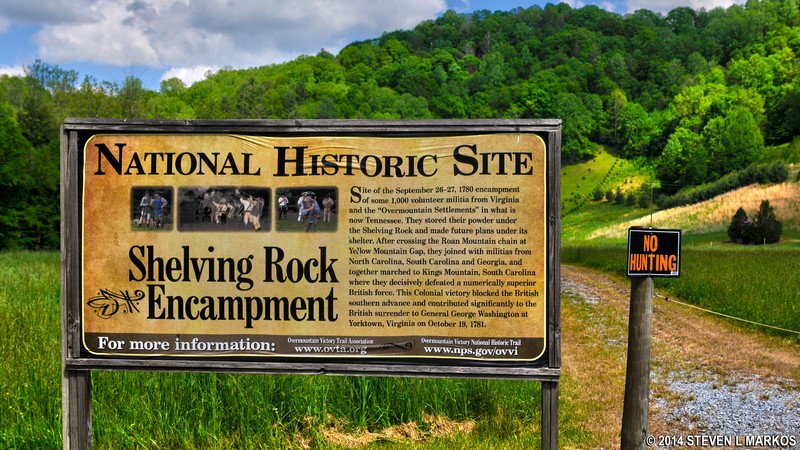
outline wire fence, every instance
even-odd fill
[[[758,326],[800,335],[800,331],[792,330],[761,323],[721,313],[676,300],[656,293],[654,293],[654,297],[662,298],[666,301],[679,304],[691,308],[715,315],[742,322]]]

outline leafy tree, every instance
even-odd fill
[[[58,136],[58,124],[54,115],[53,106],[50,96],[39,83],[38,81],[29,78],[29,87],[24,98],[22,107],[19,112],[18,119],[23,135],[32,145],[37,146],[44,145]]]
[[[342,49],[336,57],[336,59],[348,72],[358,65],[363,65],[368,68],[374,69],[378,67],[379,55],[381,47],[375,43],[365,42],[355,42]]]
[[[141,79],[134,76],[127,76],[117,96],[119,103],[121,117],[131,119],[137,119],[146,117],[145,107],[146,101],[146,94]]]
[[[619,89],[613,89],[609,98],[607,109],[608,124],[606,127],[609,131],[610,137],[610,141],[616,145],[620,144],[622,136],[621,130],[622,126],[622,111],[627,106],[628,102],[624,92]]]
[[[744,168],[756,161],[764,145],[763,138],[759,127],[750,111],[744,107],[736,107],[731,110],[727,117],[717,117],[709,121],[704,130],[703,135],[710,153],[709,158],[709,171],[714,179],[729,173]]]
[[[735,213],[727,230],[727,235],[731,241],[739,243],[749,243],[744,241],[746,235],[745,231],[746,227],[750,225],[747,214],[741,206]]]
[[[688,57],[685,66],[686,66],[686,70],[689,75],[694,76],[707,72],[712,66],[700,52],[694,51]]]
[[[11,106],[4,102],[0,102],[0,249],[17,248],[25,248],[30,241],[25,234],[28,218],[27,214],[31,206],[27,198],[28,189],[33,185],[34,180],[29,169],[28,157],[33,151],[33,147],[24,137]]]
[[[617,139],[624,153],[628,157],[647,155],[652,144],[661,133],[661,128],[656,116],[649,114],[639,103],[633,102],[622,105],[616,119],[619,138]]]
[[[771,103],[767,113],[770,118],[766,126],[767,130],[768,138],[773,143],[790,141],[795,136],[800,135],[800,77],[793,77],[793,79],[785,84],[781,85]]]
[[[34,148],[28,156],[27,168],[32,183],[26,187],[23,200],[19,206],[25,213],[21,235],[26,249],[50,249],[58,247],[60,233],[59,204],[59,161],[60,145],[58,140],[53,139],[46,145]]]
[[[555,116],[563,119],[562,132],[562,150],[572,161],[580,161],[593,154],[595,149],[589,140],[589,136],[596,125],[596,120],[602,105],[591,102],[589,98],[585,99],[575,94],[563,92],[554,108]]]
[[[86,117],[90,118],[101,117],[118,117],[119,113],[116,109],[116,101],[117,85],[107,82],[98,82],[94,77],[86,75],[77,90],[72,94],[70,105],[71,110],[69,115],[76,117]]]
[[[426,119],[431,117],[431,113],[429,111],[427,101],[421,97],[415,97],[407,93],[406,93],[399,96],[394,103],[394,109],[397,113],[399,119]]]
[[[614,203],[618,205],[622,205],[625,201],[626,197],[620,187],[617,187],[617,188],[614,195]]]
[[[78,78],[78,73],[73,70],[65,70],[55,65],[49,64],[37,59],[29,66],[25,66],[24,70],[27,77],[37,81],[41,86],[51,93],[64,92],[70,92],[74,87]]]
[[[754,234],[754,244],[763,244],[776,243],[780,240],[780,236],[782,232],[782,224],[777,218],[774,212],[774,208],[770,204],[768,200],[763,200],[753,222]]]
[[[322,119],[331,119],[339,117],[339,112],[337,107],[337,103],[330,97],[326,96],[320,100],[317,106],[317,112],[315,117]]]
[[[757,245],[775,243],[779,242],[782,231],[782,224],[777,218],[774,212],[774,208],[770,204],[768,200],[763,200],[753,221],[748,220],[747,214],[741,207],[736,211],[728,228],[727,233],[730,239],[735,242],[744,244],[748,244],[752,243]]]
[[[151,97],[146,106],[150,118],[163,119],[190,119],[195,117],[195,112],[190,106],[186,104],[182,97],[186,90],[185,84],[179,79],[175,78],[171,78],[160,83],[160,95]],[[220,103],[228,102],[227,97],[223,97],[220,101]]]
[[[239,117],[245,119],[262,119],[268,117],[268,108],[264,101],[267,89],[263,83],[256,80],[254,76],[248,76],[239,87],[237,94],[238,101],[236,109]]]
[[[644,209],[649,208],[651,204],[651,197],[652,195],[649,189],[642,189],[639,193],[638,197],[637,202],[638,207]]]
[[[706,150],[703,145],[701,136],[688,129],[679,127],[670,137],[659,162],[658,171],[659,178],[662,182],[662,189],[667,193],[672,193],[685,186],[689,186],[703,183],[706,179],[708,160]]]
[[[666,18],[666,23],[674,33],[679,34],[689,33],[695,30],[697,15],[695,11],[688,7],[678,7],[669,12]]]

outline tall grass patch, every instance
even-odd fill
[[[307,445],[313,448],[330,448],[323,431],[335,427],[338,432],[356,435],[406,423],[417,423],[425,431],[425,416],[431,414],[459,421],[476,421],[476,427],[468,440],[500,441],[524,437],[530,444],[540,437],[536,433],[540,418],[541,391],[539,383],[517,381],[355,377],[276,376],[240,374],[159,373],[130,372],[96,372],[93,376],[94,439],[100,448],[299,448]]]
[[[93,442],[96,449],[341,448],[330,440],[330,430],[355,436],[413,422],[423,436],[416,440],[382,438],[374,441],[365,448],[406,448],[410,446],[437,449],[461,448],[508,449],[540,447],[541,383],[533,381],[461,379],[342,377],[176,372],[96,371],[92,373]],[[60,263],[58,253],[0,252],[0,319],[5,327],[0,340],[0,448],[31,449],[61,449],[61,394]],[[568,395],[561,403],[561,442],[567,447],[593,441],[581,424],[585,417],[577,412]],[[470,425],[469,432],[443,432],[432,417]]]
[[[60,327],[60,275],[59,256],[55,253],[1,252],[0,257],[0,323],[4,326],[0,336],[0,421],[0,448],[40,449],[61,447],[61,373],[60,356],[61,350]]]
[[[664,280],[664,286],[675,295],[700,306],[725,314],[757,322],[800,332],[800,276],[800,252],[796,249],[771,249],[761,246],[733,249],[693,249],[683,254],[682,275],[686,273],[686,280],[676,279]],[[800,335],[795,335],[799,342]]]
[[[697,306],[742,319],[795,331],[800,331],[800,274],[800,250],[795,247],[777,247],[761,246],[743,247],[730,244],[710,248],[684,247],[681,257],[681,276],[677,278],[655,278],[655,286]],[[626,272],[626,248],[624,244],[587,246],[567,245],[562,248],[562,262],[576,264],[623,276]],[[800,341],[800,336],[753,325],[757,328],[772,333],[782,334]]]

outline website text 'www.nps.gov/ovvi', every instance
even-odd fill
[[[423,350],[425,354],[444,356],[496,357],[508,357],[519,356],[519,347],[505,348],[494,347],[490,348],[478,348],[455,346],[434,346],[430,347],[424,346]],[[294,349],[297,354],[336,354],[365,355],[369,354],[370,350],[378,350],[373,346],[359,346],[337,344],[325,346],[295,346]]]
[[[455,346],[438,346],[426,347],[428,346],[422,348],[426,354],[438,355],[447,356],[445,355],[462,356],[485,357],[506,357],[519,356],[519,347],[505,348],[492,347],[488,348],[479,348]]]

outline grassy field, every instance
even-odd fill
[[[297,221],[297,213],[289,215],[291,216],[287,219],[279,220],[275,221],[276,231],[283,232],[305,232],[305,222]],[[338,214],[334,213],[329,222],[323,222],[321,214],[320,214],[314,227],[309,231],[314,232],[335,232],[340,225],[338,223]]]
[[[444,449],[458,448],[499,449],[538,448],[540,444],[541,394],[539,382],[461,379],[278,376],[227,374],[117,372],[93,372],[93,439],[95,448],[219,448],[411,448]],[[31,449],[61,448],[60,261],[58,253],[0,252],[0,322],[7,328],[0,338],[0,448]],[[684,234],[681,278],[656,280],[656,291],[725,314],[793,330],[800,329],[800,220],[784,213],[799,209],[795,203],[784,202],[779,217],[784,221],[784,241],[779,245],[744,247],[724,243],[726,214],[717,213],[713,226]],[[591,162],[564,168],[563,262],[593,267],[624,276],[626,247],[618,232],[595,235],[596,231],[614,225],[625,229],[632,220],[669,215],[673,228],[690,229],[710,215],[709,208],[658,213],[645,209],[588,200],[594,189],[633,189],[645,181],[633,167],[604,152]],[[599,438],[590,426],[602,399],[587,401],[585,381],[578,381],[565,371],[560,384],[560,445],[565,448],[595,447]],[[301,232],[303,226],[295,220],[277,224],[277,231]],[[317,232],[329,232],[342,224],[320,224]],[[768,192],[757,187],[745,198],[759,198]],[[800,342],[797,335],[765,330]]]
[[[627,230],[633,225],[683,230],[681,278],[656,280],[656,288],[701,307],[740,318],[792,330],[800,330],[800,277],[795,276],[800,269],[800,185],[793,175],[788,182],[774,185],[752,185],[732,191],[702,203],[660,211],[610,203],[591,201],[562,218],[562,262],[595,268],[621,276],[625,276]],[[763,199],[769,200],[783,226],[782,243],[765,246],[741,246],[729,243],[726,231],[732,216],[739,207],[744,208],[752,220]],[[589,162],[564,169],[563,186],[577,184],[576,178],[587,172]]]
[[[291,376],[222,374],[95,371],[92,375],[94,448],[130,449],[255,448],[349,448],[361,442],[368,448],[421,448],[440,449],[463,448],[506,449],[535,448],[540,446],[541,394],[539,382],[498,380]],[[1,252],[0,257],[0,321],[6,329],[0,336],[0,448],[29,449],[61,449],[60,293],[59,288],[60,259],[58,253]],[[561,443],[578,448],[593,440],[581,427],[592,405],[579,405],[569,400],[576,390],[565,386],[561,411]]]
[[[472,448],[497,449],[538,448],[541,394],[538,382],[402,378],[282,376],[227,374],[119,372],[98,371],[93,373],[93,427],[95,448],[354,448],[418,448],[435,449]],[[0,335],[0,358],[7,363],[0,366],[0,448],[56,449],[61,447],[59,284],[59,258],[57,253],[0,252],[0,318],[8,330]],[[657,289],[721,312],[792,329],[798,328],[800,280],[795,275],[800,268],[800,247],[795,242],[766,248],[707,245],[713,238],[685,247],[681,279],[657,280]],[[598,405],[587,399],[584,382],[573,379],[569,372],[562,375],[560,403],[560,444],[566,448],[589,448],[599,441],[589,425]],[[618,273],[626,251],[623,245],[564,246],[564,262],[575,262]]]
[[[705,236],[699,236],[696,245],[684,243],[681,255],[681,276],[677,278],[655,278],[656,291],[722,314],[786,329],[800,331],[800,279],[796,274],[800,272],[800,245],[794,242],[769,246],[739,246],[734,244],[708,245],[714,241]],[[581,265],[624,276],[626,272],[626,247],[624,243],[592,245],[565,245],[562,250],[562,262]],[[753,326],[769,333],[776,333],[800,341],[800,335]]]

